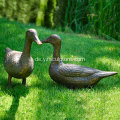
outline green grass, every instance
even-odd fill
[[[90,89],[79,89],[71,90],[63,86],[58,84],[51,80],[48,71],[50,61],[44,62],[35,62],[35,67],[32,75],[27,78],[27,87],[21,86],[21,80],[13,78],[12,81],[13,88],[7,88],[7,74],[3,66],[3,60],[4,56],[5,48],[8,47],[15,50],[22,51],[24,45],[25,39],[25,31],[29,28],[34,28],[38,31],[39,37],[42,40],[52,34],[56,34],[60,35],[62,39],[62,43],[61,56],[65,58],[69,58],[73,56],[76,57],[82,57],[87,60],[83,62],[67,62],[72,63],[90,67],[108,71],[115,71],[120,72],[120,43],[116,41],[106,41],[101,39],[97,39],[87,35],[72,34],[59,32],[52,30],[35,26],[36,25],[26,25],[16,22],[11,22],[5,19],[0,19],[0,120],[6,119],[10,120],[14,119],[19,120],[119,120],[120,118],[120,74],[110,77],[101,80],[94,88]],[[33,42],[31,54],[34,59],[37,57],[42,58],[48,58],[46,57],[52,58],[53,49],[51,45],[47,44],[41,45],[43,46],[38,46]]]

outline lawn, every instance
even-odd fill
[[[22,51],[24,46],[25,38],[25,33],[27,29],[31,28],[35,28],[38,32],[39,38],[42,40],[52,34],[58,34],[62,39],[61,58],[70,58],[74,57],[79,58],[85,58],[85,61],[78,62],[76,61],[70,61],[65,63],[72,63],[76,64],[90,67],[106,71],[113,71],[120,72],[120,42],[116,41],[108,41],[91,37],[90,35],[85,35],[69,33],[64,33],[49,29],[35,26],[31,24],[25,25],[21,23],[15,22],[11,22],[5,19],[0,19],[0,120],[10,120],[14,119],[19,120],[119,120],[120,118],[120,74],[110,77],[101,80],[94,88],[90,89],[74,89],[76,90],[69,89],[64,86],[58,84],[53,81],[50,77],[48,72],[50,61],[35,61],[35,65],[33,73],[27,79],[27,85],[26,87],[21,84],[22,80],[13,78],[12,81],[12,88],[7,88],[7,74],[3,66],[3,60],[6,46],[14,50]],[[31,52],[31,56],[36,60],[36,57],[41,58],[52,58],[53,50],[52,46],[48,44],[43,44],[42,46],[38,46],[34,43],[33,43]]]

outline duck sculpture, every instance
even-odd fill
[[[38,32],[34,29],[28,29],[26,33],[26,39],[24,47],[23,52],[16,51],[14,50],[9,49],[11,48],[6,48],[5,53],[4,63],[4,67],[5,69],[8,74],[8,86],[11,86],[11,81],[12,77],[20,79],[22,79],[22,84],[25,85],[26,85],[26,79],[32,72],[34,68],[34,61],[30,54],[32,43],[32,42],[36,42],[39,45],[43,44],[42,43],[39,39],[37,33]]]
[[[53,54],[53,58],[50,65],[49,70],[49,74],[51,78],[52,79],[56,82],[64,85],[68,87],[69,88],[80,88],[91,87],[95,85],[103,78],[117,74],[117,72],[111,72],[103,71],[87,67],[77,65],[73,64],[64,64],[61,59],[60,56],[61,43],[61,39],[58,35],[54,34],[52,35],[46,39],[41,42],[44,43],[49,43],[53,45],[54,50]]]

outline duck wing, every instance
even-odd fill
[[[94,69],[88,67],[78,66],[80,65],[68,64],[62,64],[61,66],[60,64],[59,70],[58,70],[60,74],[65,76],[68,77],[86,77],[98,72],[100,72],[100,70]]]

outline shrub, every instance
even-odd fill
[[[73,31],[78,32],[79,32],[79,33],[84,31],[86,30],[87,20],[87,11],[88,1],[86,0],[68,0],[68,5],[66,10],[65,25],[66,26],[70,27]]]
[[[1,18],[4,14],[5,2],[5,0],[0,0],[0,16]]]
[[[120,11],[119,13],[120,9],[120,4],[119,0],[103,0],[105,1],[101,0],[97,1],[89,0],[89,12],[90,10],[88,17],[89,23],[88,21],[89,26],[89,30],[93,33],[97,34],[101,36],[110,36],[116,39],[120,39],[119,36],[120,31],[119,33],[120,20],[118,16],[120,16]]]
[[[44,21],[45,15],[45,11],[47,7],[48,0],[40,0],[38,13],[37,14],[36,24],[40,26],[44,26]]]
[[[68,5],[68,0],[56,0],[56,6],[54,12],[54,16],[53,20],[54,22],[54,26],[58,28],[58,27],[62,27],[64,29],[63,27],[65,26],[65,20],[66,8]]]
[[[48,6],[45,12],[45,26],[53,28],[51,27],[54,27],[53,16],[54,18],[54,13],[56,6],[56,0],[48,0]]]

